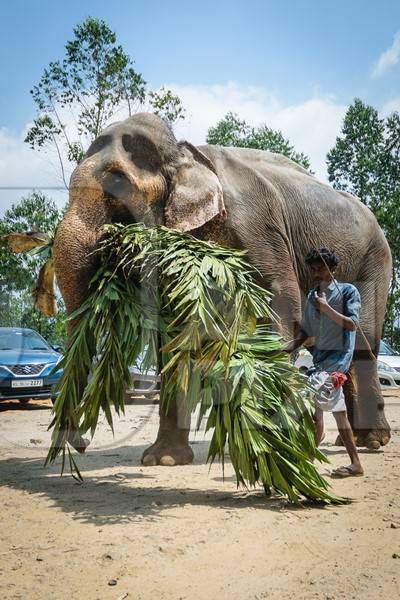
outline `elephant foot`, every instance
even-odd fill
[[[187,444],[178,443],[165,438],[161,438],[144,451],[141,461],[144,466],[153,466],[158,465],[167,466],[184,465],[192,463],[194,455],[191,447]]]
[[[90,442],[88,439],[81,436],[75,432],[71,432],[68,437],[68,441],[71,445],[77,452],[81,454],[85,453],[87,447],[89,446]]]
[[[382,446],[387,445],[390,439],[390,430],[380,430],[363,430],[355,431],[354,434],[356,445],[359,447],[365,447],[371,450],[378,450]],[[342,446],[343,448],[344,444],[339,433],[336,439],[335,446]]]
[[[387,445],[391,437],[390,433],[390,429],[365,430],[359,430],[355,431],[357,446],[361,447],[365,447],[371,450],[378,450],[382,446]]]

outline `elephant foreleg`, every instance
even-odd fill
[[[153,466],[157,465],[170,466],[190,464],[193,460],[193,452],[189,444],[190,420],[190,414],[187,410],[183,398],[178,398],[170,402],[167,408],[161,398],[159,411],[160,421],[158,433],[156,440],[150,447],[145,450],[142,456],[142,464],[146,466]]]
[[[273,231],[268,232],[262,232],[258,235],[253,235],[253,243],[249,249],[250,262],[256,266],[262,276],[260,284],[272,293],[271,307],[278,319],[278,329],[286,342],[295,338],[302,319],[302,304],[301,293],[293,257],[289,250],[290,241]],[[247,233],[251,236],[251,232]]]
[[[270,284],[270,289],[273,295],[271,301],[271,307],[273,311],[279,318],[279,331],[285,341],[291,340],[295,338],[302,320],[301,301],[301,296],[299,287],[294,275],[290,278],[290,274],[286,270],[287,275],[284,279],[275,277]]]

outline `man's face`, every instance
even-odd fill
[[[331,281],[333,273],[334,273],[333,269],[329,269],[322,261],[320,262],[315,262],[310,265],[310,269],[312,276],[314,284],[320,284],[325,282],[327,283]]]

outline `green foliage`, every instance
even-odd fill
[[[337,137],[335,145],[327,155],[327,159],[329,179],[335,188],[347,191],[359,197],[374,213],[385,234],[392,251],[393,263],[392,283],[385,323],[385,336],[389,338],[392,344],[398,343],[398,336],[395,331],[400,314],[400,288],[399,283],[400,251],[400,115],[396,112],[382,119],[374,108],[364,104],[360,99],[356,99],[348,109],[344,119],[341,136]]]
[[[345,116],[342,128],[342,135],[336,138],[336,144],[327,155],[328,175],[335,188],[347,191],[357,196],[368,206],[371,202],[378,174],[378,169],[384,136],[384,124],[373,107],[365,105],[360,99],[355,99],[354,104],[349,107]]]
[[[163,87],[158,91],[148,91],[148,98],[154,113],[158,115],[171,123],[180,119],[185,119],[185,111],[179,98],[170,91]]]
[[[312,464],[312,459],[327,460],[315,446],[312,412],[304,393],[304,381],[282,352],[280,339],[267,324],[272,318],[269,302],[270,294],[254,282],[255,270],[244,261],[244,252],[221,247],[163,227],[149,228],[139,223],[130,225],[109,225],[105,227],[106,236],[101,248],[101,266],[91,285],[89,297],[71,317],[80,319],[72,334],[71,345],[59,366],[64,371],[59,383],[60,392],[54,407],[52,443],[46,462],[53,461],[61,452],[64,463],[67,450],[71,466],[80,478],[79,471],[71,456],[67,443],[74,431],[94,434],[101,409],[113,428],[112,407],[118,414],[124,409],[124,391],[130,379],[128,367],[144,352],[143,370],[153,367],[162,373],[163,381],[160,401],[167,411],[172,399],[180,398],[191,412],[200,404],[199,424],[208,414],[206,429],[214,429],[208,456],[211,462],[217,457],[223,462],[225,451],[229,451],[238,482],[253,486],[259,481],[297,502],[303,497],[326,502],[343,501],[328,491],[328,486]],[[159,339],[161,343],[161,355],[158,351]]]
[[[0,244],[0,326],[15,326],[30,327],[38,331],[51,342],[60,344],[66,339],[64,306],[62,300],[58,300],[60,312],[55,318],[49,319],[34,308],[31,293],[33,287],[36,282],[44,257],[43,252],[32,251],[27,253],[16,254]],[[41,193],[33,192],[5,212],[4,216],[0,221],[0,237],[12,233],[18,232],[37,231],[48,232],[52,238],[56,227],[62,216],[54,202]]]
[[[39,231],[48,233],[53,236],[56,227],[62,216],[53,201],[40,192],[33,193],[14,204],[5,212],[4,216],[0,221],[0,236],[16,232]],[[10,251],[5,247],[0,246],[0,287],[3,292],[17,292],[30,289],[36,281],[39,270],[43,262],[43,257],[26,253],[16,254]]]
[[[1,302],[1,312],[0,327],[23,327],[30,328],[38,332],[51,344],[59,344],[64,350],[67,338],[66,329],[66,318],[65,307],[62,298],[59,298],[57,302],[59,311],[55,317],[49,318],[44,315],[33,306],[31,291],[24,291],[18,294],[8,296],[5,302]]]
[[[77,163],[81,160],[85,150],[118,111],[125,110],[131,115],[148,100],[158,114],[171,122],[179,118],[183,118],[183,109],[179,98],[163,88],[158,92],[149,91],[145,80],[133,67],[133,63],[130,57],[116,41],[116,35],[104,21],[89,17],[74,28],[74,38],[65,44],[65,58],[51,62],[45,70],[39,82],[31,91],[32,97],[37,108],[37,117],[27,134],[25,141],[34,149],[56,148],[63,169],[63,150],[67,156],[69,161]],[[64,181],[66,186],[65,175],[63,170]]]
[[[248,125],[244,120],[240,120],[238,115],[229,112],[223,119],[219,121],[215,127],[211,127],[208,131],[207,138],[207,143],[217,145],[259,149],[265,150],[284,155],[308,170],[310,169],[310,160],[305,154],[297,152],[287,139],[285,139],[280,131],[276,131],[264,125],[255,128]]]
[[[216,126],[209,128],[207,135],[206,142],[213,145],[246,147],[246,140],[251,130],[250,126],[247,125],[245,121],[240,120],[237,114],[230,112],[218,122]]]

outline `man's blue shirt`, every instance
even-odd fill
[[[344,373],[348,371],[352,360],[355,344],[356,332],[345,329],[336,323],[326,315],[317,311],[313,302],[315,288],[308,292],[304,316],[301,328],[309,337],[315,337],[314,347],[309,348],[313,356],[314,366],[319,370],[330,372],[338,371]],[[361,300],[360,295],[356,287],[348,283],[339,283],[334,279],[326,289],[326,300],[333,309],[351,319],[358,325],[360,316]]]

